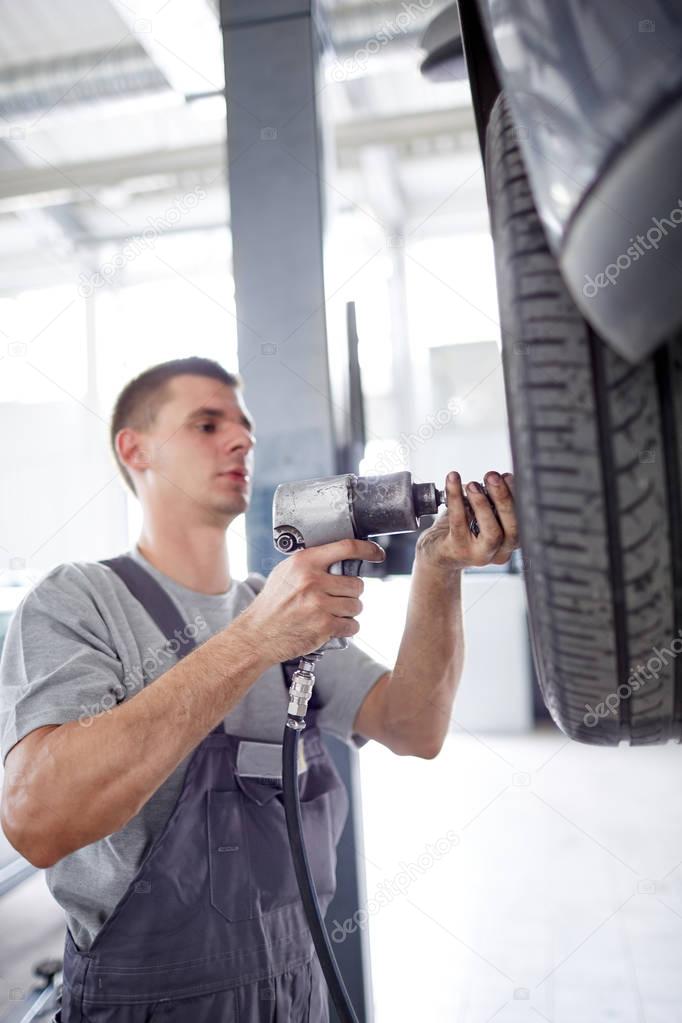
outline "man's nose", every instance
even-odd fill
[[[248,453],[254,446],[256,442],[256,438],[249,430],[244,427],[239,427],[237,431],[230,437],[227,446],[229,451],[242,450]]]

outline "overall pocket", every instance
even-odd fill
[[[289,846],[281,787],[235,776],[239,789],[235,791],[209,791],[207,805],[210,866],[211,904],[230,921],[249,919],[277,910],[300,899]],[[345,791],[333,788],[301,802],[304,836],[310,864],[318,894],[331,897],[335,890],[336,850],[337,829],[331,800],[347,799]]]
[[[253,915],[248,851],[242,808],[243,797],[240,791],[209,790],[207,802],[207,829],[209,848],[210,895],[212,905],[231,921],[250,919]]]

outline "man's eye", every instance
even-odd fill
[[[206,422],[208,423],[199,424],[198,428],[201,430],[205,427],[211,428],[211,430],[215,430],[215,423],[211,422]]]

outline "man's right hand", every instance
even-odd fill
[[[261,656],[266,653],[268,660],[275,663],[301,656],[317,649],[332,637],[350,637],[360,630],[355,618],[363,610],[359,597],[364,587],[363,580],[355,576],[332,575],[328,570],[333,563],[353,559],[381,562],[386,557],[383,548],[373,541],[347,539],[295,552],[274,568],[261,592],[233,623],[258,649]]]

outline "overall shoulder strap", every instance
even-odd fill
[[[142,566],[127,555],[122,555],[111,559],[104,559],[99,562],[116,573],[134,597],[138,600],[167,639],[172,639],[176,630],[184,631],[187,641],[176,653],[178,661],[197,647],[194,639],[187,634],[183,620],[175,604],[158,581]],[[221,721],[213,730],[213,734],[225,734],[223,725]]]
[[[99,563],[107,566],[119,576],[133,596],[138,600],[167,639],[173,639],[176,630],[185,630],[185,624],[176,606],[165,590],[147,570],[127,555],[122,555],[117,557],[100,561]],[[180,659],[197,647],[193,637],[187,636],[187,641],[176,655]]]

